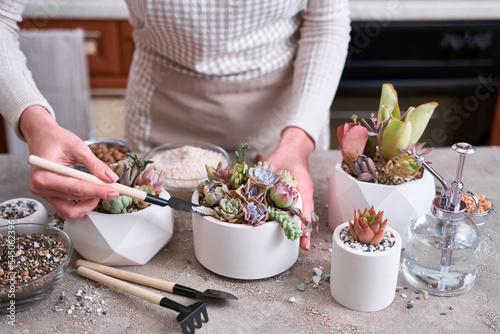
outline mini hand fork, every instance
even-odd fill
[[[88,268],[82,266],[77,269],[77,273],[81,276],[91,279],[95,281],[117,289],[124,292],[161,306],[165,307],[178,312],[177,320],[181,325],[183,334],[187,334],[189,329],[191,333],[195,333],[195,327],[200,328],[202,327],[202,314],[205,322],[209,320],[205,303],[201,302],[198,302],[188,306],[185,306],[174,301],[168,298],[150,291],[100,273]]]

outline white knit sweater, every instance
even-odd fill
[[[328,121],[330,106],[334,96],[346,57],[350,26],[347,0],[227,0],[223,1],[217,0],[126,0],[131,14],[131,22],[135,28],[134,39],[136,49],[148,54],[152,61],[166,61],[172,69],[193,76],[216,80],[243,81],[257,78],[274,72],[293,63],[295,68],[291,116],[287,124],[303,128],[316,141],[323,125]],[[0,0],[0,112],[17,131],[18,120],[23,110],[30,105],[39,104],[52,111],[45,99],[38,92],[26,68],[25,61],[17,45],[16,22],[20,20],[23,9],[27,0]],[[144,94],[143,87],[129,87],[127,94]]]

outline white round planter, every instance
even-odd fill
[[[344,242],[340,240],[340,231],[350,223],[347,222],[340,225],[336,228],[333,234],[330,286],[331,293],[334,299],[342,305],[351,309],[359,311],[372,312],[384,309],[392,303],[395,297],[400,262],[402,239],[395,229],[387,226],[386,230],[391,232],[396,238],[396,242],[393,247],[381,252],[365,252],[348,247]]]
[[[207,269],[217,274],[227,277],[246,280],[267,278],[282,273],[291,267],[298,260],[300,243],[299,239],[293,241],[288,239],[279,223],[272,221],[256,227],[240,224],[235,224],[224,222],[212,217],[206,217],[196,214],[192,214],[194,249],[197,260]],[[193,203],[198,203],[198,194],[196,190],[191,198]]]
[[[10,221],[14,220],[16,224],[48,224],[49,220],[49,215],[44,205],[40,202],[34,199],[30,198],[14,198],[0,203],[0,207],[12,205],[16,205],[17,202],[24,202],[22,203],[31,202],[36,205],[36,209],[31,215],[21,218],[9,219],[5,219],[0,216],[0,225],[7,225]]]
[[[133,213],[121,214],[109,214],[92,211],[87,213],[84,217],[75,219],[67,219],[64,224],[64,230],[70,237],[74,244],[74,248],[87,260],[103,264],[119,266],[124,265],[142,265],[146,263],[164,247],[171,239],[173,232],[173,212],[171,208],[151,205],[146,208]],[[164,189],[159,196],[165,198],[171,197]]]
[[[384,185],[359,181],[341,169],[341,163],[337,163],[329,178],[328,222],[329,226],[332,231],[339,225],[354,218],[354,210],[360,209],[369,208],[373,205],[377,211],[384,211],[384,219],[388,219],[388,224],[393,228],[401,235],[403,242],[403,248],[405,248],[406,242],[406,236],[412,219],[414,219],[424,214],[428,211],[435,196],[435,187],[433,175],[425,171],[421,179],[397,185]]]

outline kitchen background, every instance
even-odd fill
[[[427,102],[436,101],[439,105],[422,139],[433,146],[448,146],[458,141],[466,141],[476,145],[500,145],[500,103],[498,97],[498,84],[500,80],[500,2],[496,0],[477,1],[473,0],[435,1],[431,0],[373,1],[350,0],[352,24],[351,40],[347,62],[331,112],[332,141],[331,148],[339,148],[334,132],[337,126],[350,120],[352,113],[365,118],[377,111],[381,85],[385,82],[392,82],[399,93],[401,110]],[[84,30],[85,67],[88,66],[89,100],[88,106],[95,128],[90,137],[121,138],[124,134],[124,96],[128,71],[133,53],[132,30],[128,22],[128,11],[124,0],[30,0],[24,14],[24,20],[20,25],[22,29],[69,29],[80,28]],[[0,153],[8,152],[8,145],[0,125]]]

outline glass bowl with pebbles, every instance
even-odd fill
[[[227,151],[220,147],[215,145],[205,143],[183,142],[175,142],[158,146],[147,153],[143,158],[147,160],[152,160],[157,167],[163,169],[167,175],[166,182],[164,188],[168,190],[181,191],[191,191],[195,190],[199,183],[207,179],[207,173],[204,165],[215,166],[221,161],[224,168],[229,166],[230,160]]]
[[[0,226],[9,224],[12,221],[18,224],[32,223],[37,224],[48,224],[49,220],[49,215],[44,205],[40,202],[31,198],[14,198],[0,203]]]
[[[73,245],[68,235],[60,229],[51,226],[39,224],[19,224],[12,223],[0,226],[0,313],[12,314],[32,308],[49,295],[58,284],[66,272],[73,252]]]

